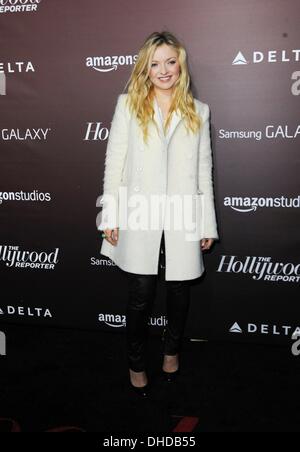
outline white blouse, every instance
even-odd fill
[[[163,137],[164,135],[167,145],[169,142],[170,136],[175,126],[175,122],[174,119],[177,114],[176,112],[173,112],[171,117],[171,121],[168,129],[166,135],[164,134],[163,127],[163,123],[164,123],[162,111],[157,101],[156,97],[154,97],[154,108],[156,108],[158,112],[158,116],[160,119],[160,127],[162,134]]]

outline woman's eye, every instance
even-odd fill
[[[169,62],[172,64],[175,64],[177,62],[174,60]],[[152,63],[151,66],[152,67],[158,65],[156,63]]]

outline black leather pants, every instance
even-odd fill
[[[127,353],[129,368],[137,372],[146,370],[146,352],[148,340],[148,323],[156,294],[157,278],[163,280],[166,285],[167,296],[166,301],[167,318],[168,322],[164,331],[163,354],[174,355],[180,351],[190,300],[190,289],[189,280],[179,281],[165,281],[165,252],[164,231],[161,240],[158,268],[158,275],[141,275],[133,273],[125,272],[128,278],[129,286],[129,293],[126,311],[126,331]]]

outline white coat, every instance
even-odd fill
[[[112,213],[110,227],[119,227],[118,243],[114,246],[104,239],[100,250],[101,254],[108,257],[119,267],[128,272],[140,274],[157,274],[161,239],[163,229],[165,237],[165,280],[188,280],[198,278],[204,272],[204,266],[200,240],[204,238],[219,238],[217,228],[214,201],[212,173],[212,155],[209,122],[209,105],[194,98],[196,109],[203,122],[200,130],[195,134],[187,133],[181,113],[173,112],[170,132],[167,140],[163,132],[158,104],[154,101],[155,119],[159,127],[159,134],[153,122],[149,126],[149,145],[143,142],[142,132],[136,119],[130,112],[125,102],[127,94],[119,94],[112,121],[106,150],[105,167],[103,182],[103,195],[111,195],[110,199],[116,202],[104,202],[105,196],[100,199],[106,208],[101,212]],[[127,200],[134,195],[142,195],[147,200],[155,194],[163,198],[166,202],[158,222],[159,227],[143,229],[120,227],[120,211],[129,215],[135,210],[120,194],[122,189],[127,191]],[[192,196],[196,203],[192,205],[189,214],[197,212],[197,235],[192,235],[193,239],[187,239],[187,232],[192,231],[184,226],[178,228],[166,226],[166,206],[170,207],[171,199],[175,194],[182,201],[185,195]],[[109,224],[100,222],[98,229],[103,230]],[[183,218],[187,211],[183,209],[177,216]],[[158,213],[157,207],[153,212]]]

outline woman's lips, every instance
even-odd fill
[[[169,81],[170,80],[172,76],[169,76],[165,77],[159,77],[160,80],[166,82],[164,81]]]

